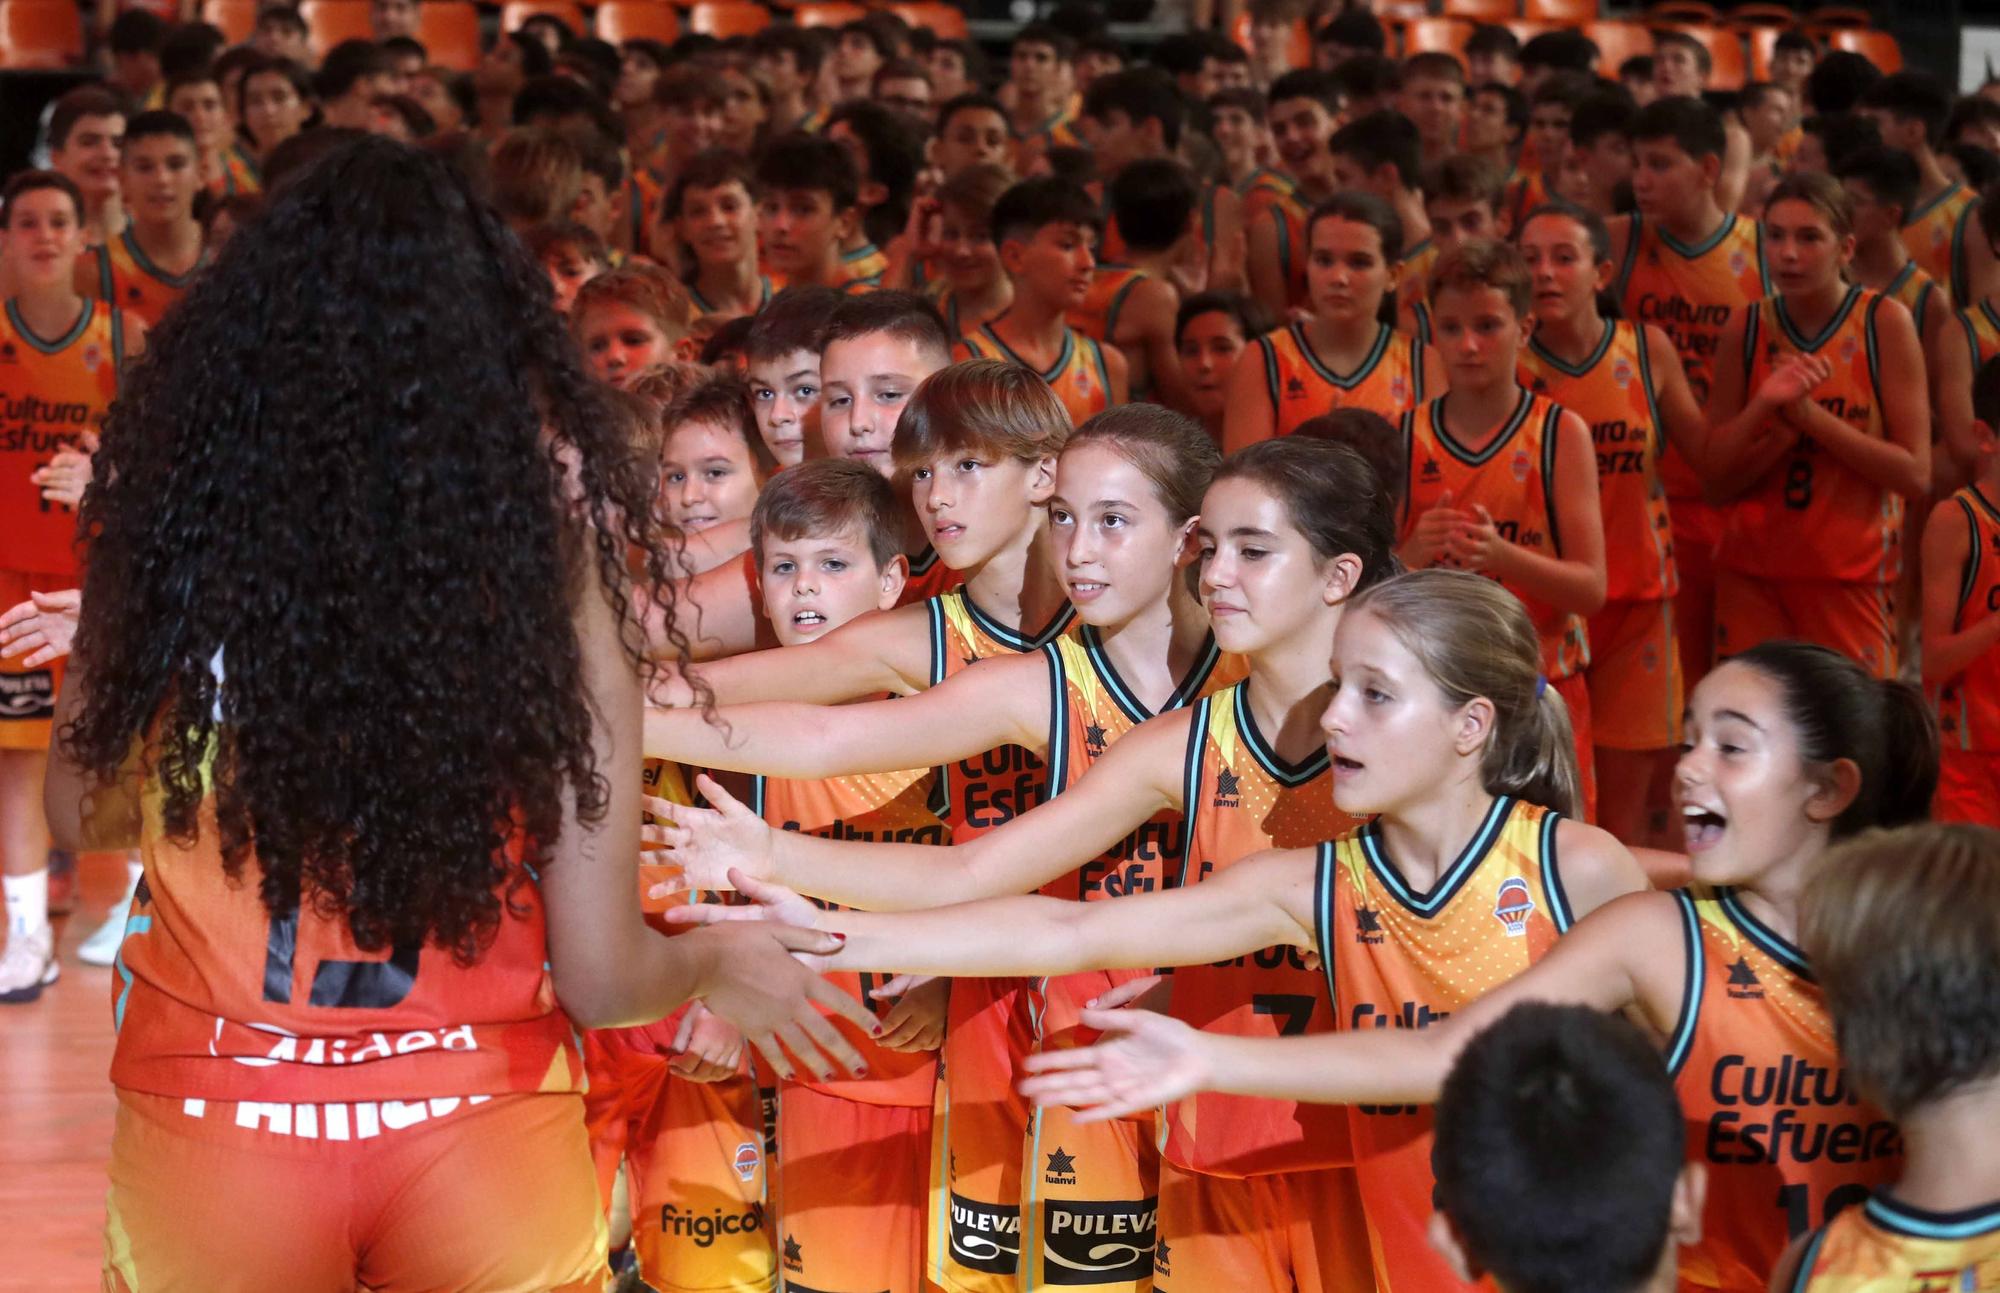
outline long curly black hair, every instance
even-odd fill
[[[191,842],[211,792],[224,865],[235,879],[254,861],[265,906],[278,917],[305,901],[324,916],[345,918],[363,948],[434,942],[470,962],[489,941],[529,867],[546,865],[570,793],[582,819],[600,819],[608,796],[590,745],[593,724],[572,617],[592,559],[638,661],[628,557],[637,550],[651,594],[672,610],[666,560],[675,541],[653,517],[653,467],[640,459],[629,418],[588,375],[552,304],[547,281],[502,223],[440,162],[404,145],[368,138],[338,148],[283,190],[263,217],[237,235],[157,331],[108,421],[81,524],[91,544],[76,654],[90,693],[63,737],[76,764],[111,779],[143,742],[145,771],[162,788],[168,834]]]

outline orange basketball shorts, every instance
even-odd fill
[[[1591,661],[1585,672],[1590,699],[1593,742],[1598,747],[1623,751],[1646,751],[1670,748],[1679,742],[1683,695],[1681,664],[1673,626],[1673,603],[1669,600],[1609,602],[1587,622]]]
[[[1938,790],[1933,804],[1936,820],[2000,827],[2000,753],[1957,749],[1947,746],[1942,752]]]
[[[773,1174],[774,1240],[788,1293],[920,1293],[923,1288],[924,1238],[929,1184],[932,1108],[871,1104],[830,1095],[808,1086],[786,1083],[778,1093],[778,1152]]]
[[[1192,1173],[1165,1162],[1161,1165],[1159,1234],[1154,1263],[1153,1293],[1198,1293],[1205,1290],[1252,1293],[1373,1293],[1375,1285],[1367,1227],[1354,1168],[1340,1167],[1231,1178]]]
[[[17,659],[0,660],[0,750],[46,751],[50,745],[55,702],[65,663],[61,659],[26,669]],[[0,613],[29,598],[30,591],[48,592],[77,587],[77,577],[30,574],[0,570]]]
[[[1895,677],[1900,663],[1891,583],[1856,583],[1828,580],[1772,580],[1725,570],[1718,572],[1716,587],[1716,645],[1718,657],[1726,657],[1770,640],[1797,639],[1830,647],[1854,660],[1879,679]]]

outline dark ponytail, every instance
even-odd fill
[[[1839,840],[1873,827],[1892,827],[1927,820],[1939,778],[1940,740],[1931,709],[1918,689],[1901,681],[1876,679],[1851,659],[1829,648],[1796,641],[1766,642],[1732,657],[1731,661],[1757,670],[1779,684],[1788,721],[1794,726],[1802,759],[1826,765],[1844,758],[1858,766],[1861,785],[1855,799],[1833,824],[1832,837]]]

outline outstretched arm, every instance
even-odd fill
[[[762,701],[792,701],[817,704],[836,704],[885,692],[906,695],[923,689],[929,682],[930,650],[927,609],[921,603],[859,618],[812,644],[753,652],[701,665],[696,672],[711,689],[717,704],[741,704]],[[676,679],[654,689],[655,704],[693,705],[695,694],[685,679]]]

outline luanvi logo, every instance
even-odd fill
[[[1153,1264],[1157,1199],[1135,1201],[1091,1202],[1048,1202],[1043,1219],[1043,1279],[1047,1284],[1069,1286],[1144,1280],[1150,1275]]]
[[[950,1242],[953,1259],[966,1268],[991,1274],[1012,1276],[1017,1269],[1020,1241],[1020,1217],[1018,1207],[1005,1207],[967,1199],[951,1192]]]

